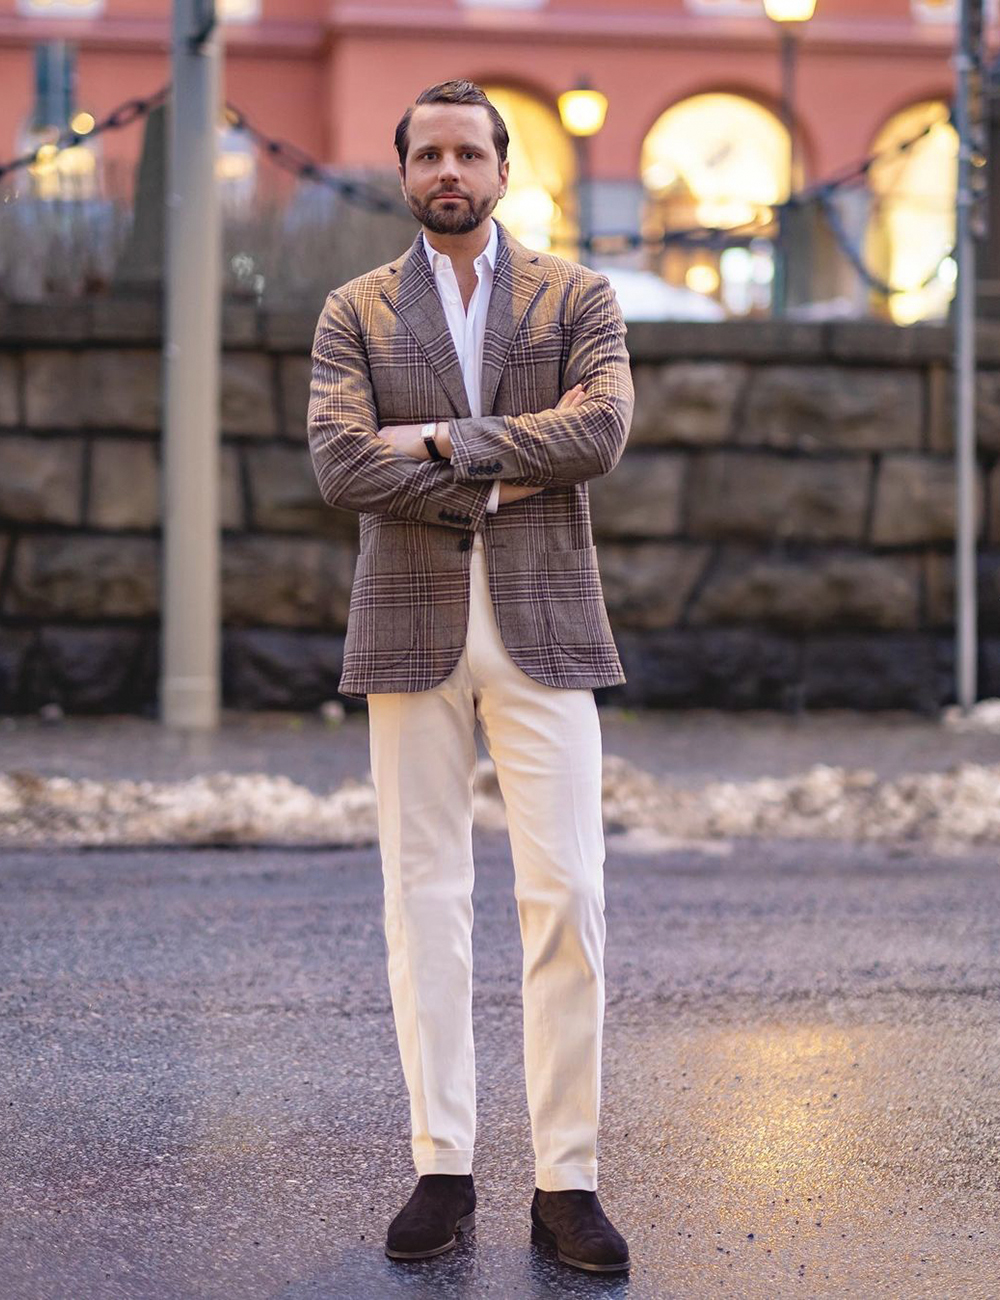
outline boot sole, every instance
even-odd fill
[[[558,1259],[562,1262],[579,1269],[595,1272],[612,1272],[625,1271],[630,1268],[630,1258],[618,1263],[602,1264],[579,1260],[567,1255],[559,1248],[556,1238],[548,1229],[540,1227],[532,1222],[530,1238],[533,1243],[550,1247],[555,1249]]]
[[[451,1240],[441,1245],[425,1251],[405,1252],[392,1249],[386,1244],[385,1249],[385,1254],[392,1259],[409,1260],[422,1259],[435,1256],[454,1248],[457,1244],[457,1234]],[[456,1227],[456,1234],[460,1232],[465,1233],[474,1229],[475,1221],[475,1210],[457,1220]]]

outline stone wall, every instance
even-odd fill
[[[607,601],[629,681],[598,696],[615,703],[740,707],[901,707],[932,711],[954,698],[952,541],[955,507],[949,330],[943,327],[728,322],[633,325],[628,334],[638,401],[629,447],[614,474],[591,485],[593,516]],[[67,710],[156,711],[161,418],[159,310],[149,302],[75,302],[62,309],[10,308],[0,320],[0,713],[59,703]],[[316,306],[298,314],[261,314],[240,305],[225,309],[221,412],[225,701],[232,706],[308,708],[335,696],[356,545],[356,515],[327,507],[318,495],[306,446],[305,422]],[[1000,695],[1000,337],[989,327],[980,344],[978,501],[981,696]]]

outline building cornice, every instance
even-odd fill
[[[224,46],[242,53],[276,53],[283,57],[316,57],[338,36],[452,39],[488,37],[501,43],[539,42],[562,45],[666,45],[733,50],[773,50],[777,38],[776,25],[764,17],[711,16],[691,13],[617,10],[613,12],[546,10],[459,9],[439,3],[375,7],[351,0],[334,5],[325,21],[268,21],[224,26]],[[954,48],[954,28],[948,24],[922,24],[914,20],[814,18],[797,32],[802,46],[826,52],[926,55],[939,60]],[[0,47],[31,46],[41,41],[64,40],[89,49],[170,50],[171,28],[167,20],[99,16],[91,19],[59,19],[0,14]]]

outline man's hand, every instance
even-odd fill
[[[430,453],[421,434],[422,424],[384,425],[377,434],[407,456],[422,460],[430,459]],[[500,487],[498,505],[509,503],[523,499],[545,489],[503,482]],[[578,384],[562,395],[554,410],[561,411],[573,409],[585,399],[586,394],[582,384]],[[437,444],[445,458],[451,455],[450,438],[445,427],[438,435]]]
[[[422,424],[386,425],[378,431],[378,436],[409,457],[424,460],[430,459],[430,453],[421,435]]]
[[[500,487],[498,498],[498,506],[520,500],[545,490],[543,487],[519,485],[503,482]],[[564,393],[555,407],[556,410],[569,410],[580,404],[585,398],[585,391],[582,384],[577,384],[571,389]]]

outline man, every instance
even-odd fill
[[[508,186],[507,129],[478,86],[455,80],[424,90],[396,128],[402,194],[422,227],[407,254],[329,293],[316,329],[308,422],[312,463],[325,501],[360,512],[360,545],[345,640],[341,692],[367,699],[384,887],[384,919],[393,1010],[410,1109],[417,1187],[387,1229],[386,1254],[397,1259],[423,1258],[449,1249],[474,1220],[475,1063],[472,1030],[472,804],[477,719],[495,766],[507,813],[523,952],[524,1055],[537,1184],[530,1210],[532,1240],[555,1247],[562,1261],[593,1271],[628,1268],[627,1244],[607,1219],[596,1193],[605,938],[600,728],[593,688],[625,681],[607,617],[590,526],[587,480],[612,471],[625,447],[633,406],[624,323],[607,278],[569,261],[523,248],[490,214]]]

